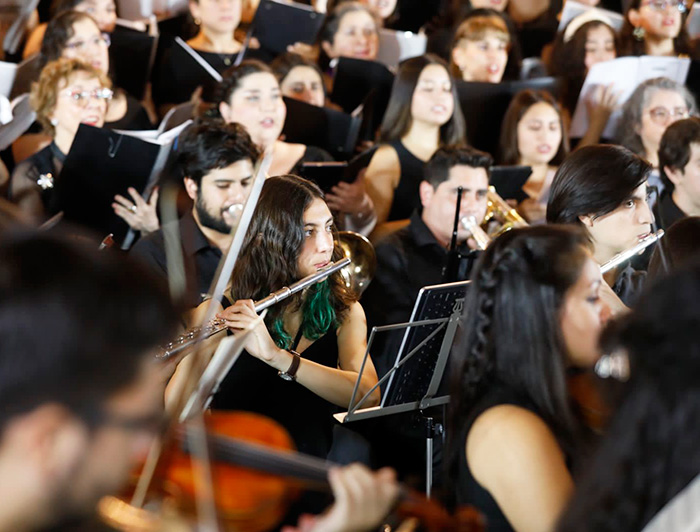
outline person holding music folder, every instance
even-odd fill
[[[98,252],[98,241],[44,232],[6,233],[0,241],[0,346],[0,399],[3,405],[0,423],[0,529],[9,531],[58,530],[95,512],[99,498],[121,491],[163,424],[164,367],[153,359],[158,347],[175,333],[178,319],[163,285],[146,271],[108,250]],[[47,310],[52,316],[37,330],[36,317]]]
[[[592,66],[598,63],[616,59],[619,45],[616,33],[611,21],[606,15],[595,10],[588,10],[570,21],[563,31],[559,32],[554,42],[547,63],[549,74],[563,79],[563,84],[561,98],[562,106],[573,116],[586,75]],[[578,146],[598,143],[612,112],[617,108],[619,96],[615,89],[614,83],[598,86],[586,102],[590,122],[588,130]]]
[[[561,532],[606,531],[630,532],[644,530],[655,516],[700,474],[700,452],[696,443],[700,434],[697,374],[700,363],[700,347],[697,330],[700,320],[700,269],[697,259],[654,283],[631,314],[612,326],[604,337],[606,351],[622,361],[627,370],[611,376],[624,381],[622,397],[599,448],[577,485],[577,490],[558,526]],[[654,530],[692,531],[697,526],[697,498],[691,497],[663,523],[658,523]]]
[[[39,221],[47,217],[51,210],[50,203],[55,183],[81,123],[97,127],[103,126],[107,110],[107,103],[112,95],[111,82],[102,71],[75,59],[60,59],[45,66],[37,83],[33,85],[30,101],[40,123],[53,140],[49,145],[18,164],[13,171],[10,186],[10,199],[29,215]]]
[[[689,8],[685,0],[632,0],[626,8],[624,25],[620,31],[620,55],[684,56],[693,55],[693,47],[685,24]]]
[[[362,297],[370,327],[404,322],[409,320],[417,295],[422,287],[452,281],[468,279],[475,259],[477,246],[462,223],[458,225],[457,240],[460,257],[455,279],[445,279],[445,272],[449,261],[457,203],[458,187],[463,187],[459,219],[472,215],[478,224],[484,219],[487,208],[487,197],[490,169],[493,161],[490,155],[467,146],[454,145],[440,148],[426,165],[424,178],[419,189],[422,208],[413,212],[409,225],[389,234],[378,242],[375,248],[377,256],[377,273]],[[398,343],[384,335],[377,337],[374,359],[380,375],[384,375],[392,364],[398,349]]]
[[[280,140],[286,117],[286,109],[279,84],[271,68],[258,60],[245,60],[240,65],[225,72],[224,77],[217,90],[217,107],[220,114],[226,122],[237,122],[245,128],[255,144],[263,151],[271,149],[273,154],[270,175],[279,175],[294,172],[303,162],[322,161],[331,161],[332,157],[325,151],[317,147],[288,143]]]
[[[610,312],[600,295],[603,282],[598,265],[593,258],[588,237],[580,228],[542,225],[508,231],[495,240],[482,255],[472,276],[463,315],[463,325],[452,351],[453,366],[446,459],[449,491],[455,495],[457,504],[471,503],[483,513],[491,531],[537,531],[552,530],[574,491],[573,472],[581,464],[589,434],[568,390],[567,373],[568,368],[593,368],[600,355],[596,339]]]
[[[659,172],[665,185],[663,194],[656,205],[657,221],[661,228],[668,228],[677,221],[688,216],[700,216],[700,118],[692,117],[672,123],[664,133],[660,143],[659,152]]]
[[[187,284],[186,301],[193,307],[199,304],[209,291],[223,253],[227,252],[231,243],[231,230],[241,211],[231,214],[230,207],[243,207],[250,191],[253,177],[253,166],[261,154],[243,127],[237,123],[227,124],[220,120],[204,120],[196,123],[187,130],[179,141],[177,165],[181,170],[187,195],[194,201],[192,208],[177,223],[182,246]],[[161,229],[137,241],[131,252],[163,275],[168,275],[164,238],[164,230]]]
[[[246,344],[247,351],[234,365],[214,397],[212,407],[216,409],[235,409],[257,412],[277,420],[289,431],[299,451],[325,458],[331,449],[334,413],[337,407],[347,408],[366,350],[366,326],[364,312],[354,295],[348,292],[338,272],[317,284],[270,307],[264,322],[254,327]],[[269,177],[265,183],[231,279],[231,290],[228,296],[235,303],[217,314],[234,333],[254,324],[258,317],[253,308],[253,302],[320,270],[341,258],[342,252],[334,244],[335,229],[332,216],[324,201],[322,192],[315,184],[295,176]],[[359,384],[359,395],[364,395],[378,381],[372,362],[368,360]],[[368,403],[378,404],[380,390],[376,390]]]
[[[323,71],[327,71],[331,65],[331,61],[340,57],[347,57],[372,61],[377,57],[379,44],[378,29],[378,23],[367,7],[358,2],[353,1],[341,3],[328,13],[317,37],[317,41],[319,48],[319,65]]]
[[[601,266],[619,253],[633,247],[650,234],[654,218],[648,203],[647,181],[652,168],[647,162],[624,147],[613,145],[596,145],[580,148],[569,155],[558,169],[553,181],[547,206],[547,223],[572,224],[584,227],[593,245],[593,257]],[[607,290],[603,290],[603,295],[615,313],[626,309],[619,300],[626,305],[633,305],[644,286],[645,272],[635,270],[628,264],[623,267],[617,267],[605,275],[606,286],[610,286],[619,299]]]
[[[557,168],[569,151],[569,144],[561,109],[552,95],[548,91],[528,89],[521,91],[514,96],[503,119],[500,138],[500,164],[528,166],[532,168],[532,173],[522,188],[529,197],[521,202],[518,208],[529,223],[543,223],[545,216],[545,206],[549,196],[551,183]]]
[[[453,79],[445,62],[436,56],[429,54],[402,62],[393,85],[389,102],[380,130],[380,146],[375,153],[366,172],[365,180],[367,191],[373,202],[377,215],[377,226],[389,221],[407,219],[420,204],[419,188],[424,176],[424,165],[442,145],[464,143],[466,127]]]
[[[116,28],[117,14],[116,4],[114,0],[55,0],[51,3],[50,10],[51,20],[65,11],[77,11],[85,13],[94,19],[98,25],[101,32],[110,33]],[[47,28],[47,24],[41,24],[32,32],[28,38],[24,48],[23,55],[25,59],[40,51],[45,32]]]
[[[110,42],[109,35],[101,32],[96,22],[87,14],[77,11],[68,11],[60,14],[49,22],[41,47],[41,64],[44,65],[61,57],[80,60],[109,75],[110,61],[108,50]],[[138,100],[121,89],[115,87],[113,97],[108,106],[104,127],[119,130],[153,130],[153,125],[144,107]]]

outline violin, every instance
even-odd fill
[[[293,442],[285,429],[276,422],[258,414],[243,412],[210,412],[204,415],[211,463],[211,486],[219,524],[222,530],[234,530],[238,532],[265,532],[279,526],[290,506],[305,488],[330,492],[328,473],[332,464],[318,458],[295,452]],[[183,445],[178,445],[164,453],[149,494],[149,500],[166,499],[177,507],[180,513],[192,518],[196,513],[197,485],[196,462],[190,453],[189,437],[180,433],[176,439]],[[422,530],[430,532],[482,532],[484,527],[481,515],[473,508],[461,509],[457,517],[450,516],[442,507],[419,494],[402,487],[394,513],[398,520],[417,518]],[[143,515],[143,511],[113,500],[100,505],[100,511],[104,520],[119,529],[137,530],[134,524],[137,514],[150,525],[144,530],[166,530],[156,517]]]

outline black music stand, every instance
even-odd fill
[[[409,322],[372,328],[363,361],[347,412],[334,415],[341,424],[409,412],[420,412],[424,419],[426,428],[426,494],[430,498],[433,475],[433,441],[435,434],[442,434],[442,426],[424,411],[432,407],[449,404],[449,395],[444,391],[443,381],[452,345],[461,315],[469,281],[451,283],[424,287],[420,290]],[[359,385],[376,333],[405,329],[402,343],[393,366],[367,393],[356,402]],[[387,382],[380,407],[360,408],[375,390]]]

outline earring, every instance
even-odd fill
[[[194,21],[195,25],[200,26],[201,24],[201,19],[197,17],[193,19],[195,20]]]
[[[56,118],[52,118],[51,117],[50,122],[53,127],[56,127],[59,123],[59,122]]]
[[[643,41],[645,36],[645,30],[644,28],[640,26],[641,27],[635,27],[633,31],[633,37],[638,41]]]

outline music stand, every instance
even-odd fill
[[[419,293],[409,322],[372,328],[365,354],[347,412],[334,415],[341,424],[409,412],[420,412],[426,423],[426,493],[429,498],[431,493],[433,473],[433,440],[436,433],[441,433],[441,425],[435,424],[433,418],[422,412],[432,407],[449,404],[449,395],[445,394],[442,384],[452,345],[461,315],[469,280],[423,287]],[[379,333],[405,329],[401,345],[393,366],[359,401],[355,401],[361,379],[375,335]],[[360,408],[376,389],[388,381],[380,407]]]

